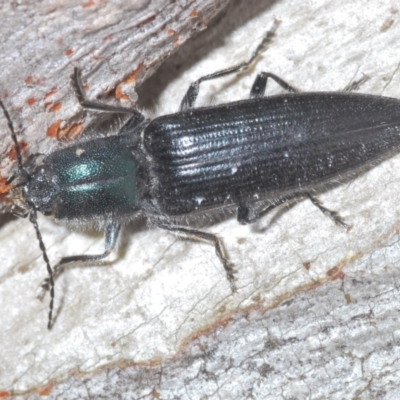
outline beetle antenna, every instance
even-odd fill
[[[45,261],[49,278],[49,286],[50,298],[48,320],[48,330],[52,329],[52,318],[54,303],[55,292],[54,287],[54,278],[53,273],[47,253],[37,221],[37,213],[35,208],[32,208],[29,214],[29,220],[33,225],[35,229],[37,238],[39,242],[39,246],[42,252],[44,261]]]
[[[52,318],[54,302],[55,293],[54,286],[54,278],[53,273],[47,253],[37,221],[37,213],[35,208],[33,204],[31,204],[31,208],[29,212],[29,219],[35,229],[37,238],[39,242],[39,246],[42,252],[49,276],[49,283],[50,299],[48,321],[48,329],[50,330],[52,327]],[[0,99],[0,106],[2,109],[10,130],[12,139],[14,143],[18,166],[19,171],[27,173],[26,172],[23,166],[22,161],[21,150],[17,138],[13,125],[12,121],[9,114],[2,101]]]
[[[22,159],[20,147],[17,138],[13,125],[12,121],[7,110],[4,105],[2,101],[0,99],[0,106],[2,109],[8,124],[8,126],[10,130],[12,139],[14,143],[14,146],[16,153],[19,171],[24,170],[22,162]]]

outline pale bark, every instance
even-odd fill
[[[237,270],[239,292],[232,295],[220,264],[211,246],[181,240],[160,230],[132,226],[125,231],[125,240],[116,256],[102,267],[73,268],[57,284],[58,318],[51,333],[46,330],[47,299],[42,303],[35,299],[40,283],[46,274],[33,230],[26,220],[14,220],[2,226],[0,252],[1,351],[0,386],[4,390],[30,393],[30,400],[39,397],[33,388],[48,389],[50,399],[94,398],[161,399],[278,399],[282,398],[313,399],[398,399],[400,353],[399,346],[399,279],[400,251],[398,236],[400,213],[398,190],[400,160],[398,156],[359,176],[351,183],[320,194],[325,206],[338,211],[354,228],[347,232],[336,226],[307,201],[268,216],[254,226],[240,226],[233,217],[206,228],[221,237]],[[224,15],[206,31],[185,45],[139,88],[140,104],[155,109],[156,115],[176,111],[189,83],[203,75],[246,59],[275,18],[281,20],[275,39],[255,65],[254,70],[237,79],[232,77],[203,85],[198,105],[246,98],[257,71],[271,71],[303,90],[339,90],[365,74],[371,78],[360,87],[359,92],[399,97],[400,76],[398,72],[400,28],[396,1],[384,0],[377,6],[366,0],[349,2],[322,0],[307,3],[285,0],[273,2],[232,1]],[[45,218],[39,220],[52,262],[64,255],[100,252],[104,244],[101,236],[73,233]],[[105,62],[100,74],[88,55],[82,65],[89,84],[91,97],[113,100],[99,95],[110,89],[138,64],[114,74],[115,65]],[[23,105],[27,96],[21,96],[9,71],[6,102],[24,138],[34,119]],[[80,111],[65,82],[71,67],[69,62],[60,73],[64,87],[66,120]],[[281,90],[271,83],[266,93],[276,93]]]

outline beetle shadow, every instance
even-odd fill
[[[138,98],[137,104],[139,108],[149,109],[153,109],[161,94],[169,83],[174,80],[184,72],[189,69],[200,60],[207,57],[210,52],[223,45],[227,36],[233,31],[273,6],[278,0],[233,0],[225,9],[210,22],[208,28],[189,40],[178,49],[175,54],[168,58],[158,69],[156,73],[144,82],[137,88]],[[182,91],[182,99],[189,86],[189,81],[186,89]],[[236,64],[239,60],[233,60],[232,65]],[[216,71],[208,71],[211,73]]]
[[[57,323],[58,318],[62,313],[62,311],[65,305],[65,300],[67,296],[68,292],[69,285],[68,285],[64,276],[62,280],[62,285],[61,285],[57,282],[58,283],[57,294],[59,293],[61,294],[57,297],[59,298],[58,303],[53,309],[53,313],[50,330],[54,327],[53,326]],[[61,288],[59,287],[62,286]]]
[[[252,233],[263,234],[266,232],[284,216],[284,215],[301,202],[309,200],[306,198],[300,198],[302,199],[295,200],[277,207],[277,209],[272,211],[271,213],[261,218],[254,223],[250,225]]]
[[[6,225],[11,222],[17,220],[15,219],[19,219],[18,218],[10,213],[3,213],[5,214],[0,214],[0,229],[1,229]]]

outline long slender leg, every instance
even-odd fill
[[[250,98],[264,97],[268,78],[272,79],[284,89],[292,93],[300,92],[298,89],[289,84],[285,81],[276,75],[272,73],[266,72],[261,72],[256,78],[250,92]],[[342,90],[345,92],[350,92],[358,89],[362,84],[366,82],[369,78],[368,76],[364,75],[362,78],[356,81],[353,81]]]
[[[319,208],[322,213],[327,216],[331,219],[337,224],[345,228],[349,227],[339,215],[336,211],[333,211],[328,209],[323,206],[322,205],[320,200],[313,196],[309,193],[307,193],[307,196],[316,207]]]
[[[200,231],[194,229],[186,228],[174,225],[163,223],[157,221],[156,226],[162,229],[179,234],[180,235],[187,239],[204,242],[213,245],[215,248],[216,253],[222,264],[225,270],[228,281],[229,281],[232,292],[235,292],[237,289],[234,281],[236,279],[234,275],[235,271],[231,263],[228,259],[224,248],[222,242],[216,235]]]
[[[360,86],[368,80],[370,79],[369,76],[365,75],[363,77],[358,80],[354,81],[351,81],[348,85],[344,87],[342,91],[347,92],[358,90]]]
[[[303,193],[296,193],[292,195],[279,199],[275,203],[266,206],[260,210],[255,211],[251,206],[247,205],[238,205],[237,216],[238,222],[244,225],[253,223],[263,217],[275,208],[285,203],[295,199],[300,199],[306,197],[308,197],[312,203],[314,205],[325,215],[335,222],[337,224],[345,228],[349,227],[339,215],[336,211],[329,210],[321,204],[320,200],[313,196],[308,192]],[[254,215],[250,215],[252,211]]]
[[[117,106],[113,106],[101,103],[91,101],[87,99],[82,86],[80,72],[79,68],[74,68],[74,72],[71,78],[71,85],[77,99],[80,104],[83,108],[96,111],[100,111],[112,113],[121,113],[132,114],[137,123],[138,124],[144,120],[144,116],[139,112],[132,108],[121,107]]]
[[[273,204],[268,205],[259,210],[254,210],[252,206],[246,205],[239,205],[237,211],[237,219],[240,224],[244,225],[253,223],[263,217],[277,207],[285,203],[295,199],[299,199],[303,198],[307,195],[303,193],[295,193],[295,194],[279,199]],[[254,215],[250,215],[252,211]]]
[[[111,222],[106,226],[105,231],[105,250],[102,254],[88,255],[80,255],[65,257],[61,258],[60,262],[53,268],[53,276],[54,280],[58,278],[64,271],[66,266],[73,263],[100,260],[105,258],[115,249],[118,239],[120,233],[121,225],[115,222]],[[42,298],[47,290],[49,290],[49,279],[47,278],[42,285],[42,287],[44,290],[38,298]]]
[[[272,79],[284,89],[292,93],[300,92],[299,90],[286,82],[273,73],[265,72],[261,72],[256,78],[254,83],[250,92],[250,98],[264,97],[268,78]],[[345,92],[350,92],[356,90],[364,83],[370,78],[366,75],[357,81],[353,81],[342,90]]]
[[[232,67],[224,69],[208,75],[202,77],[192,83],[186,93],[181,103],[180,110],[182,111],[193,107],[198,95],[199,91],[200,84],[205,81],[214,79],[238,72],[241,72],[249,68],[257,57],[266,46],[266,45],[270,43],[274,35],[279,24],[279,20],[275,20],[272,27],[266,34],[262,41],[258,46],[248,61],[244,62]]]
[[[268,77],[272,79],[284,89],[292,93],[299,92],[299,90],[286,82],[273,73],[263,72],[256,77],[250,93],[250,98],[254,98],[263,97],[265,93]]]
[[[11,210],[11,214],[16,217],[24,219],[28,217],[30,211],[28,210],[27,212],[26,210],[22,211]]]

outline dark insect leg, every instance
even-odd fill
[[[348,92],[358,90],[360,86],[370,79],[367,75],[364,75],[363,77],[358,80],[354,81],[352,81],[341,91]]]
[[[348,224],[345,223],[343,219],[339,216],[337,212],[328,209],[324,207],[318,199],[307,192],[308,193],[296,193],[292,195],[277,200],[274,204],[270,204],[258,210],[254,209],[254,206],[250,205],[239,205],[237,211],[237,218],[239,223],[244,225],[253,223],[263,217],[275,208],[287,202],[289,202],[295,199],[300,199],[306,197],[308,197],[312,203],[314,205],[325,215],[331,219],[337,224],[345,228],[348,228]]]
[[[132,118],[138,124],[144,120],[144,116],[139,112],[132,108],[121,107],[117,106],[113,106],[101,103],[89,101],[86,97],[82,86],[80,74],[80,70],[78,68],[74,68],[74,72],[71,78],[71,85],[76,97],[82,108],[96,111],[100,111],[112,113],[120,113],[133,114]]]
[[[26,210],[19,212],[21,211],[11,210],[11,214],[16,217],[24,219],[27,218],[30,212],[30,210],[28,211],[24,211]]]
[[[121,226],[119,223],[113,222],[107,225],[105,229],[105,249],[104,253],[92,255],[80,255],[65,257],[62,258],[58,264],[54,267],[53,272],[53,280],[57,279],[64,271],[66,266],[73,263],[82,262],[94,261],[103,259],[107,257],[115,248],[117,243],[120,232]],[[38,298],[42,298],[47,290],[51,289],[51,282],[47,278],[42,285],[44,291]]]
[[[228,259],[224,248],[222,242],[216,235],[196,230],[168,224],[156,222],[156,226],[162,229],[179,234],[180,235],[187,239],[204,242],[213,245],[215,248],[216,253],[222,264],[224,268],[229,282],[233,293],[237,290],[234,280],[236,279],[234,275],[235,271],[231,263]]]
[[[272,79],[280,86],[285,90],[292,93],[300,92],[299,90],[286,82],[275,74],[266,72],[261,72],[256,78],[250,92],[250,98],[264,97],[268,78]],[[364,75],[362,78],[356,81],[353,81],[342,90],[345,92],[349,92],[357,90],[362,84],[366,82],[369,78],[368,76]]]
[[[299,90],[289,84],[280,78],[276,75],[272,73],[262,72],[256,78],[250,92],[250,98],[264,97],[268,78],[272,79],[284,89],[292,93],[299,92]]]
[[[345,228],[349,227],[339,215],[336,211],[333,211],[328,209],[323,206],[322,205],[320,200],[313,196],[309,193],[307,193],[307,196],[316,207],[319,208],[322,213],[327,216],[331,219],[337,224]]]
[[[295,193],[295,194],[279,199],[273,204],[269,204],[258,210],[254,210],[254,206],[248,205],[239,205],[237,211],[237,219],[240,224],[244,225],[253,223],[263,217],[277,207],[285,203],[295,199],[299,199],[304,198],[305,194],[303,193]]]
[[[241,72],[249,68],[257,57],[266,46],[266,45],[270,43],[274,35],[279,24],[279,21],[275,20],[273,25],[271,29],[269,30],[248,61],[237,65],[202,77],[197,80],[190,85],[181,103],[180,110],[182,111],[193,107],[198,95],[199,91],[200,84],[205,81],[214,79],[228,75],[234,73]]]
[[[264,97],[268,78],[272,79],[280,86],[285,90],[293,93],[300,92],[299,90],[286,82],[273,73],[263,72],[257,76],[250,92],[250,98]],[[369,78],[368,76],[364,75],[362,78],[356,81],[353,81],[342,90],[345,92],[349,92],[357,90],[362,84],[366,82]]]

